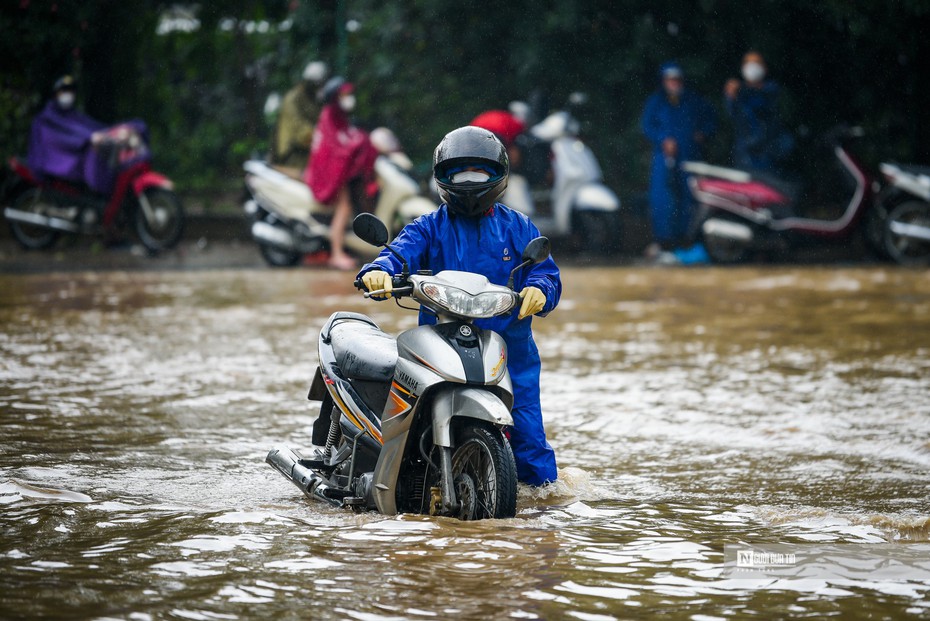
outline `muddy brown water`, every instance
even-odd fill
[[[930,579],[876,580],[864,571],[841,578],[735,579],[724,574],[724,545],[812,544],[930,545],[930,272],[888,268],[564,269],[565,294],[559,310],[534,324],[543,359],[542,398],[551,442],[557,451],[563,481],[545,497],[522,487],[516,519],[471,523],[417,516],[358,515],[314,504],[262,461],[275,443],[308,444],[314,404],[305,400],[321,325],[334,310],[366,311],[391,332],[414,326],[416,314],[358,297],[344,275],[310,270],[271,270],[0,275],[0,618],[110,619],[611,619],[653,617],[680,619],[930,616]]]

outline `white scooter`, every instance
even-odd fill
[[[879,246],[893,260],[902,264],[924,265],[930,262],[930,167],[881,163],[880,170],[887,184],[879,195],[878,208],[882,213]]]
[[[603,183],[603,173],[593,152],[578,136],[580,125],[569,110],[560,110],[552,113],[529,130],[527,150],[537,150],[548,144],[548,158],[551,162],[551,185],[531,183],[523,175],[511,173],[502,202],[510,207],[529,215],[543,234],[553,237],[576,237],[584,242],[583,246],[609,255],[620,236],[620,198]],[[569,107],[583,103],[585,95],[575,92],[569,99]]]
[[[317,201],[308,186],[301,180],[263,160],[250,160],[244,163],[245,183],[250,195],[242,207],[252,221],[251,234],[259,246],[262,256],[272,266],[284,267],[296,265],[303,255],[328,248],[330,232],[328,221],[334,209]],[[374,167],[379,190],[374,215],[387,224],[393,234],[418,217],[436,209],[438,205],[420,194],[419,185],[395,162],[396,154],[382,152],[376,159]],[[352,233],[347,231],[345,239],[346,248],[362,257],[372,256],[372,247]]]

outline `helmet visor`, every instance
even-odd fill
[[[446,185],[457,185],[463,183],[475,183],[480,184],[491,183],[495,183],[500,180],[503,176],[502,172],[496,167],[492,166],[485,162],[459,162],[438,171],[437,181]]]

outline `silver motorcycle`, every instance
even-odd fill
[[[393,297],[408,297],[436,315],[438,324],[421,326],[402,332],[396,339],[382,331],[372,319],[358,313],[338,312],[331,316],[319,335],[319,363],[308,397],[323,402],[311,436],[315,448],[304,453],[284,446],[271,450],[265,460],[311,498],[358,511],[375,510],[383,514],[410,513],[450,516],[465,520],[514,517],[516,510],[517,479],[515,461],[505,432],[512,424],[513,395],[505,342],[499,334],[474,326],[474,320],[515,313],[520,300],[512,285],[517,271],[547,259],[551,249],[546,237],[535,238],[528,245],[507,286],[493,285],[483,275],[458,271],[409,273],[407,262],[388,244],[388,228],[370,213],[357,216],[352,228],[359,238],[393,252],[405,267],[393,280]],[[385,291],[370,291],[365,297],[384,295]]]

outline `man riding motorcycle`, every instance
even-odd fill
[[[468,125],[446,135],[434,151],[433,171],[443,203],[437,211],[424,215],[405,227],[390,246],[407,260],[413,274],[420,270],[460,270],[483,274],[494,284],[505,285],[528,242],[539,235],[539,231],[526,216],[496,202],[507,186],[509,162],[505,146],[489,131]],[[507,346],[507,362],[514,389],[513,426],[510,435],[519,480],[538,487],[558,479],[554,450],[546,441],[539,396],[540,357],[531,330],[531,316],[551,312],[559,302],[561,291],[559,270],[551,257],[516,274],[515,285],[523,301],[518,313],[474,322],[477,326],[502,334]],[[386,249],[371,263],[364,266],[358,275],[369,291],[383,291],[386,297],[392,288],[391,277],[402,270],[401,262]],[[421,310],[419,324],[435,324],[435,317]]]

